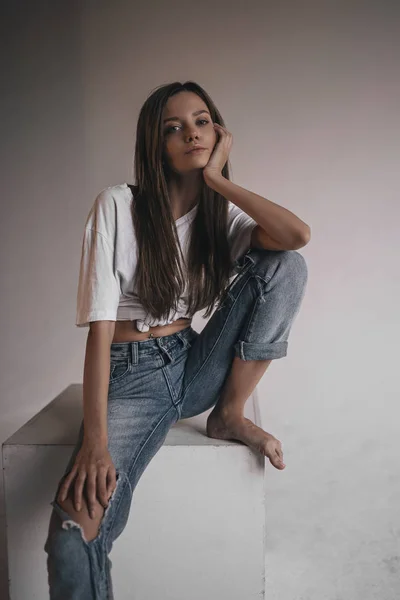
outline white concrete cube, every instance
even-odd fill
[[[265,564],[265,458],[240,442],[211,439],[206,436],[206,419],[210,410],[198,416],[178,421],[170,430],[163,446],[149,464],[135,490],[128,522],[121,536],[115,541],[111,553],[113,586],[116,600],[260,600],[264,598]],[[9,571],[10,600],[44,600],[49,597],[44,546],[52,507],[50,503],[77,439],[82,413],[82,383],[70,386],[2,444]],[[245,415],[260,424],[257,396],[255,391],[246,403]]]

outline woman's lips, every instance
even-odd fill
[[[188,152],[187,154],[196,154],[202,152],[206,150],[205,148],[197,148],[199,149],[194,149]]]

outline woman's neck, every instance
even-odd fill
[[[177,178],[175,178],[168,182],[168,189],[171,206],[174,217],[175,220],[186,214],[197,204],[202,183],[201,174],[197,172],[192,176],[188,176]]]

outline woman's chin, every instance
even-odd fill
[[[170,171],[177,174],[178,175],[182,175],[199,172],[202,172],[204,168],[207,164],[209,160],[205,160],[201,161],[197,161],[191,165],[183,165],[177,168],[174,167],[170,169]]]

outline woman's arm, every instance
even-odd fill
[[[113,339],[115,327],[115,321],[98,321],[91,322],[87,340],[84,368],[83,385],[84,440],[90,443],[108,445],[107,422],[107,407],[110,367],[110,347]]]
[[[299,248],[305,245],[310,241],[311,235],[311,231],[310,227],[292,212],[276,203],[235,184],[221,175],[209,175],[207,179],[207,185],[235,204],[242,210],[255,220],[259,226],[258,231],[261,227],[268,236],[266,246],[270,237],[276,243],[280,244],[283,249]]]

